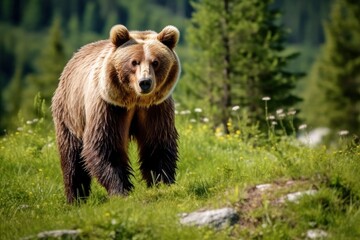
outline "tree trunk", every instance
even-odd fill
[[[227,125],[229,118],[229,108],[231,105],[231,96],[230,73],[231,72],[230,65],[230,48],[228,32],[228,28],[229,22],[228,24],[229,10],[229,0],[224,0],[224,6],[225,14],[223,20],[223,26],[222,31],[223,29],[222,37],[223,45],[225,50],[224,57],[224,66],[225,66],[223,70],[223,94],[221,104],[221,108],[222,115],[221,120],[224,127],[225,133],[228,134],[229,132],[228,123]]]

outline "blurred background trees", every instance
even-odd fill
[[[263,97],[270,96],[272,100],[268,105],[268,111],[273,112],[280,108],[288,109],[295,106],[301,100],[293,93],[301,74],[288,71],[286,67],[295,54],[283,53],[286,37],[285,29],[280,22],[280,13],[270,5],[271,1],[267,0],[249,0],[245,1],[233,0],[227,0],[217,1],[205,0],[194,4],[195,12],[192,17],[187,41],[192,49],[191,56],[195,59],[184,65],[185,75],[185,81],[189,83],[189,92],[205,102],[210,102],[214,116],[215,123],[221,123],[227,133],[227,123],[233,106],[238,106],[246,111],[252,122],[260,122],[261,126],[266,127]],[[191,81],[202,82],[196,89],[191,86]],[[191,62],[197,62],[196,67]]]
[[[50,103],[52,98],[54,89],[58,86],[58,82],[55,76],[59,77],[66,63],[66,59],[64,43],[62,37],[61,25],[60,18],[55,17],[46,36],[46,39],[44,44],[40,51],[38,58],[34,62],[34,72],[27,74],[24,84],[23,97],[27,101],[22,101],[21,109],[24,115],[28,118],[34,118],[38,114],[37,109],[33,102],[28,100],[34,99],[34,93],[38,93],[38,97],[42,99],[47,103]]]
[[[59,75],[66,62],[77,49],[86,43],[107,38],[111,26],[117,23],[125,24],[129,29],[160,31],[165,25],[173,24],[181,31],[180,43],[177,51],[183,64],[182,78],[175,91],[175,97],[183,109],[205,108],[216,123],[225,125],[232,107],[236,105],[247,111],[253,122],[264,120],[263,96],[270,96],[269,111],[273,112],[278,108],[295,108],[301,111],[303,119],[312,127],[325,126],[335,129],[347,129],[352,132],[359,133],[359,51],[360,47],[359,26],[359,3],[355,0],[292,0],[264,0],[221,0],[217,1],[197,0],[192,3],[187,0],[134,0],[130,1],[118,0],[1,0],[0,5],[0,29],[3,34],[0,40],[0,131],[13,128],[15,120],[21,118],[29,119],[35,117],[36,113],[33,106],[35,96],[41,96],[49,109],[51,97],[57,85]],[[300,73],[309,73],[307,77],[300,79]],[[297,104],[302,96],[305,100],[303,104]]]
[[[144,30],[149,29],[160,31],[165,25],[172,24],[177,26],[181,32],[185,32],[187,19],[192,15],[189,1],[165,1],[161,0],[153,1],[136,0],[132,1],[68,0],[61,1],[51,0],[2,0],[0,4],[0,29],[3,33],[0,39],[0,135],[4,129],[11,129],[18,125],[18,119],[30,119],[36,117],[37,111],[34,107],[34,99],[42,98],[48,106],[44,109],[48,112],[53,93],[58,83],[59,76],[66,62],[77,49],[87,43],[107,38],[111,27],[115,24],[122,23],[130,29]]]
[[[305,100],[303,106],[304,112],[303,116],[311,123],[318,126],[325,126],[338,131],[345,129],[360,136],[360,2],[353,0],[336,0],[332,6],[329,20],[325,22],[324,26],[325,32],[325,42],[317,59],[312,68],[305,94]]]

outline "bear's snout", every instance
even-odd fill
[[[151,78],[142,78],[144,79],[140,79],[138,83],[141,90],[141,93],[144,94],[149,93],[152,89],[153,82]]]

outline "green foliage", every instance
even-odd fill
[[[295,0],[291,1],[283,0],[275,0],[274,3],[275,7],[279,8],[283,13],[283,23],[286,28],[291,32],[288,36],[289,44],[299,44],[304,45],[307,47],[316,47],[324,42],[324,35],[323,28],[322,24],[324,19],[327,19],[330,11],[330,7],[333,0],[323,0],[311,1]]]
[[[33,99],[40,91],[41,96],[48,105],[49,107],[54,91],[58,84],[58,80],[66,62],[65,52],[64,45],[61,34],[61,23],[59,18],[55,18],[52,26],[50,29],[49,36],[45,46],[43,47],[37,62],[35,64],[35,73],[27,75],[26,81],[27,87],[24,92],[22,105],[24,113],[23,114],[28,117],[32,117],[36,116],[32,110],[34,109],[30,100],[28,99]]]
[[[225,9],[223,1],[203,1],[194,5],[195,11],[192,17],[191,24],[188,30],[188,42],[193,50],[191,61],[184,64],[185,71],[188,76],[183,80],[188,82],[190,93],[193,93],[195,97],[203,101],[199,103],[202,107],[205,102],[216,108],[220,107],[216,115],[216,123],[223,123],[225,127],[229,116],[226,109],[231,106],[230,86],[231,82],[230,77],[232,70],[229,63],[230,58],[228,32],[228,9]],[[222,113],[222,119],[218,116]],[[195,62],[198,64],[191,64]]]
[[[296,95],[303,93],[307,84],[311,90],[316,84],[312,81],[298,84],[297,77],[287,71],[308,71],[318,51],[318,46],[323,40],[322,21],[328,17],[328,11],[332,2],[327,0],[309,1],[296,0],[292,1],[276,0],[272,3],[264,0],[257,5],[255,0],[247,1],[228,0],[229,6],[228,10],[220,6],[224,1],[210,2],[210,8],[197,17],[198,12],[193,14],[193,22],[204,19],[213,22],[211,26],[203,25],[214,29],[203,33],[195,26],[195,31],[186,32],[188,21],[192,15],[193,9],[188,0],[148,0],[122,1],[76,0],[50,1],[46,0],[1,0],[0,5],[0,29],[3,34],[0,41],[0,134],[4,128],[12,129],[19,115],[30,119],[34,113],[32,105],[33,99],[38,92],[46,99],[46,104],[51,104],[47,96],[53,89],[51,82],[43,84],[47,88],[39,90],[40,83],[44,78],[45,72],[57,72],[50,69],[41,70],[41,66],[52,65],[50,60],[44,64],[44,52],[49,43],[49,30],[56,15],[62,19],[60,26],[62,37],[64,59],[69,59],[74,51],[85,44],[108,37],[110,27],[115,23],[125,24],[131,29],[152,29],[158,31],[167,24],[172,24],[178,27],[181,33],[180,44],[177,51],[183,64],[183,77],[176,88],[175,96],[178,101],[190,108],[201,106],[211,112],[216,126],[221,122],[225,129],[227,120],[232,114],[230,108],[235,105],[240,105],[252,120],[258,116],[262,119],[263,113],[261,97],[268,95],[272,98],[268,112],[274,112],[275,107],[286,109],[293,105],[292,90],[296,84]],[[310,110],[314,105],[321,114],[306,114],[311,120],[311,124],[333,121],[332,125],[340,126],[345,113],[322,113],[322,106],[315,102],[324,98],[320,92],[310,99]],[[190,40],[200,38],[207,46],[201,46],[204,50],[196,52],[185,44],[185,39]],[[350,111],[348,99],[341,97],[339,101],[347,111],[347,116],[359,115]],[[337,84],[333,84],[327,95],[342,96],[344,91],[338,89]],[[356,31],[345,30],[350,25],[339,20],[340,29],[352,36]],[[353,65],[344,67],[348,73],[358,66],[354,59]],[[208,51],[214,51],[211,64],[204,60],[209,55]],[[301,52],[300,58],[287,59],[295,52]],[[284,51],[276,52],[277,46],[287,47]],[[280,9],[283,15],[279,18],[279,13],[270,9]],[[292,46],[287,46],[280,40],[287,40]],[[219,106],[227,106],[219,115]],[[65,63],[60,61],[56,64],[61,68]],[[229,47],[221,47],[229,40]],[[264,83],[261,79],[272,76]],[[356,43],[356,36],[349,47]],[[261,120],[261,126],[266,126],[265,121]],[[222,96],[220,92],[231,92]],[[199,5],[202,1],[196,1],[195,5]],[[208,79],[214,80],[210,85]],[[352,109],[360,109],[357,105]],[[265,11],[264,6],[270,6]],[[204,66],[207,72],[203,74]],[[199,38],[200,33],[205,37]],[[357,127],[356,123],[350,126]],[[254,88],[248,86],[255,84]],[[285,125],[287,131],[291,130]],[[353,29],[358,29],[354,24]],[[280,87],[276,82],[285,87]]]
[[[345,138],[341,139],[339,149],[330,149],[323,147],[311,149],[296,142],[294,138],[278,135],[274,138],[269,138],[248,127],[235,130],[238,112],[234,112],[230,126],[231,134],[226,134],[222,131],[213,132],[210,122],[205,123],[190,121],[189,115],[177,115],[177,125],[180,135],[180,159],[176,185],[146,188],[146,184],[142,182],[137,166],[137,153],[135,144],[130,144],[130,154],[135,171],[134,183],[136,189],[127,197],[108,197],[104,189],[94,180],[92,187],[92,195],[86,203],[75,206],[68,206],[65,201],[59,158],[56,147],[53,126],[43,119],[29,120],[20,125],[16,132],[10,133],[0,139],[0,222],[0,235],[5,239],[17,239],[36,235],[41,232],[60,229],[77,229],[81,231],[79,239],[171,239],[175,236],[179,239],[284,239],[302,239],[308,229],[318,228],[326,230],[333,239],[355,239],[359,237],[360,211],[359,145],[348,150]],[[241,221],[231,228],[215,231],[208,228],[188,227],[179,224],[179,214],[196,210],[219,208],[225,206],[235,207],[241,216]],[[284,194],[309,189],[317,189],[319,193],[301,198],[298,203],[279,204],[276,200]],[[250,195],[254,184],[270,183],[277,184],[275,189],[260,197]],[[299,183],[282,190],[281,182],[287,180]],[[256,141],[251,141],[242,134],[247,132],[256,135]],[[202,111],[204,117],[209,113]]]
[[[174,239],[236,239],[304,239],[307,229],[324,229],[332,239],[360,239],[360,190],[359,165],[360,149],[356,139],[352,142],[345,135],[337,143],[338,149],[321,146],[312,149],[298,143],[293,136],[297,134],[293,115],[286,114],[296,77],[285,71],[294,50],[282,52],[284,31],[279,22],[289,23],[294,32],[288,39],[307,52],[302,69],[306,69],[321,38],[320,21],[325,15],[329,1],[283,1],[284,19],[280,19],[278,13],[268,9],[268,1],[230,1],[229,9],[222,7],[222,1],[206,1],[209,8],[194,14],[193,23],[204,20],[204,29],[195,24],[190,27],[189,34],[184,31],[192,11],[187,0],[120,1],[78,0],[50,1],[46,0],[1,0],[0,5],[0,29],[3,35],[0,39],[0,128],[12,126],[17,131],[7,131],[0,141],[0,239],[18,239],[35,235],[40,232],[58,229],[81,229],[79,239]],[[180,159],[176,185],[168,187],[164,186],[148,189],[142,181],[137,166],[136,144],[130,144],[130,153],[135,171],[135,190],[127,197],[108,197],[104,189],[93,180],[91,197],[86,203],[76,206],[66,205],[59,161],[52,124],[46,117],[49,99],[66,60],[83,44],[108,37],[109,27],[116,21],[134,29],[153,29],[159,31],[164,25],[175,24],[181,31],[181,41],[177,51],[185,67],[184,72],[194,77],[181,80],[175,94],[182,110],[178,109],[177,123],[180,136]],[[337,28],[328,25],[328,36],[345,34],[339,43],[332,39],[332,47],[324,47],[334,63],[341,63],[335,71],[324,68],[335,76],[351,76],[358,69],[357,54],[349,64],[342,64],[345,58],[340,53],[352,54],[358,43],[356,32],[359,27],[353,22],[336,20]],[[235,207],[241,216],[241,221],[233,227],[218,231],[206,228],[186,227],[179,224],[179,214],[200,209],[211,209],[225,206]],[[284,193],[317,188],[317,195],[304,197],[297,203],[279,204],[276,200]],[[255,184],[275,183],[279,187],[258,197],[250,196]],[[247,106],[254,102],[259,109],[258,113],[269,133],[265,135],[254,121],[254,111]],[[303,183],[285,190],[279,190],[282,182],[288,180]],[[191,52],[183,43],[185,39],[201,40]],[[230,81],[230,100],[218,95]],[[329,84],[327,93],[342,92],[342,88],[335,84]],[[312,104],[322,111],[323,105],[315,105],[324,93],[320,93],[312,98]],[[257,89],[245,88],[250,78],[256,85]],[[216,116],[218,106],[228,106],[221,115]],[[272,99],[266,103],[259,100],[267,94]],[[327,118],[331,113],[317,114],[315,118]],[[63,22],[52,22],[55,15],[60,16]],[[341,45],[341,51],[335,54],[329,52]],[[352,9],[358,9],[357,1],[353,1]],[[185,107],[198,108],[190,113]],[[336,94],[338,98],[344,101],[344,95]],[[241,107],[231,109],[235,104]],[[274,112],[281,107],[283,111]],[[201,100],[194,101],[194,96]]]
[[[33,30],[34,30],[40,27],[41,26],[41,22],[42,10],[42,6],[41,4],[42,0],[29,0],[26,4],[26,11],[24,11],[24,16],[22,20],[23,21],[23,25],[26,29]]]
[[[7,87],[7,91],[5,91],[3,98],[4,99],[9,101],[9,102],[6,106],[5,111],[10,117],[10,119],[3,119],[1,120],[5,122],[1,122],[2,125],[6,125],[12,128],[13,128],[16,121],[17,114],[20,108],[22,99],[21,95],[22,91],[22,86],[21,79],[22,75],[23,67],[20,62],[18,63],[15,70],[15,73],[12,80],[11,79],[11,84]],[[17,98],[12,97],[17,94]]]
[[[144,30],[151,29],[159,31],[166,25],[173,24],[183,33],[186,25],[185,17],[190,17],[191,8],[187,0],[171,0],[133,1],[128,2],[124,1],[78,0],[50,1],[46,0],[5,0],[0,2],[0,29],[3,34],[0,41],[0,135],[4,128],[12,129],[19,114],[27,118],[32,118],[34,114],[32,103],[35,95],[39,92],[49,106],[51,97],[65,63],[77,49],[88,43],[108,38],[110,29],[115,24],[121,23],[132,29]],[[181,36],[181,44],[184,38]]]
[[[360,54],[359,50],[360,46],[360,20],[358,17],[360,13],[360,7],[358,3],[350,0],[336,0],[333,5],[330,19],[325,25],[326,41],[309,77],[308,91],[304,105],[305,115],[310,123],[316,126],[325,126],[337,131],[344,129],[348,130],[352,133],[360,135]]]
[[[83,31],[88,32],[94,31],[96,28],[96,23],[99,21],[96,9],[97,5],[93,2],[88,2],[90,3],[86,4],[85,11],[83,19]]]
[[[14,127],[15,121],[17,117],[21,104],[22,100],[23,84],[23,80],[24,72],[29,65],[27,65],[27,55],[29,52],[25,45],[30,46],[20,40],[18,40],[24,36],[24,32],[19,29],[14,29],[12,32],[10,26],[2,26],[0,29],[3,31],[9,31],[9,34],[3,37],[0,45],[2,46],[4,51],[4,56],[8,59],[3,59],[3,64],[0,65],[6,70],[2,72],[2,79],[4,82],[1,86],[4,90],[1,95],[1,102],[5,104],[3,104],[3,110],[0,114],[8,117],[2,117],[0,121],[0,126],[7,126],[11,128]],[[6,80],[10,78],[10,83],[6,86]],[[10,51],[10,46],[14,46]],[[1,129],[0,136],[3,132]],[[10,62],[13,60],[15,62]]]
[[[192,61],[184,65],[186,75],[184,81],[188,81],[189,89],[193,90],[194,96],[198,98],[201,105],[215,107],[214,116],[216,124],[222,123],[225,129],[230,115],[230,108],[235,105],[245,108],[253,121],[260,121],[261,126],[265,126],[262,97],[270,95],[273,100],[269,105],[269,111],[275,111],[277,107],[291,108],[301,100],[294,95],[292,91],[300,75],[286,71],[286,64],[296,55],[283,53],[285,31],[276,22],[279,17],[279,12],[270,9],[270,1],[235,1],[227,0],[214,2],[205,0],[194,4],[195,11],[187,34],[193,57]]]

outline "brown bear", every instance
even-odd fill
[[[148,186],[162,182],[168,184],[174,183],[178,157],[178,134],[175,126],[174,103],[171,94],[178,80],[180,72],[180,62],[174,50],[179,39],[179,30],[173,26],[167,26],[159,33],[152,31],[129,31],[124,25],[115,25],[111,30],[109,39],[88,44],[81,48],[66,65],[61,75],[58,87],[52,100],[52,113],[55,125],[58,149],[60,153],[61,163],[67,201],[71,203],[89,196],[91,179],[94,176],[110,195],[127,195],[133,186],[129,178],[133,175],[128,156],[128,144],[130,139],[135,139],[138,143],[140,171]]]

